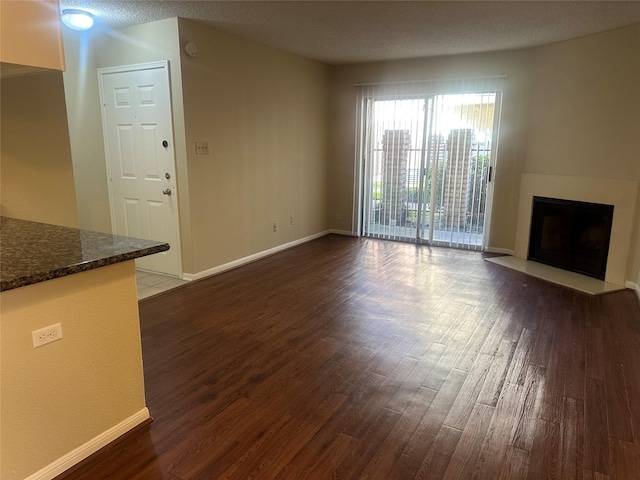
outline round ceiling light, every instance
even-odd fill
[[[93,25],[94,21],[92,14],[86,11],[77,9],[63,9],[62,12],[61,19],[64,24],[68,27],[72,29],[81,31],[90,29]]]

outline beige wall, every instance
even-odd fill
[[[356,84],[418,80],[423,79],[449,79],[463,77],[480,77],[506,74],[508,77],[504,94],[499,157],[495,175],[493,211],[489,243],[490,247],[513,249],[514,242],[520,178],[522,172],[523,142],[526,132],[523,120],[527,116],[528,106],[530,50],[421,59],[334,67],[331,75],[330,112],[331,123],[330,142],[330,176],[332,180],[329,187],[331,227],[339,230],[354,231],[355,227],[352,215],[354,195],[353,189],[354,179],[355,131]],[[337,214],[342,218],[339,222],[336,218]]]
[[[77,226],[77,215],[73,173],[62,76],[62,72],[47,72],[1,79],[1,127],[0,199],[2,215],[17,218],[73,227]]]
[[[191,217],[193,272],[200,272],[328,229],[326,209],[327,199],[327,67],[319,63],[214,30],[193,22],[179,19],[180,43],[195,42],[199,50],[196,59],[183,56],[182,71]],[[195,141],[207,141],[210,155],[195,155]],[[279,221],[278,232],[271,231],[273,220]],[[294,216],[294,225],[290,224],[290,216]]]
[[[64,70],[64,58],[62,49],[61,28],[59,17],[60,6],[58,0],[3,0],[0,4],[0,62],[59,70]]]
[[[65,28],[63,32],[64,46],[67,69],[63,74],[65,93],[78,212],[78,223],[81,228],[96,231],[112,233],[111,223],[101,115],[96,68],[97,68],[95,49],[96,37],[88,32],[80,32]]]
[[[628,27],[534,49],[532,59],[532,107],[527,128],[525,172],[532,173],[627,179],[640,179],[640,91],[638,80],[640,76],[640,25]]]
[[[2,445],[0,478],[25,478],[142,410],[146,409],[145,405],[140,336],[136,292],[134,262],[130,261],[3,292],[0,304],[2,323],[1,348],[1,431]],[[57,323],[62,323],[63,339],[36,349],[32,347],[31,331]]]

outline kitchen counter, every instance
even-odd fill
[[[2,446],[1,478],[53,478],[124,434],[150,420],[150,414],[145,402],[144,381],[136,283],[135,258],[168,250],[169,244],[9,218],[0,217],[0,328],[0,388],[2,395],[0,406],[0,435]],[[38,343],[44,334],[55,327],[58,334],[49,343]]]
[[[4,217],[0,217],[0,292],[110,265],[168,250],[170,245],[164,243],[35,222]]]

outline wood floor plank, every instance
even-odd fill
[[[640,372],[640,348],[624,346],[620,348],[621,359],[623,363],[625,383],[629,402],[629,406],[630,418],[633,436],[635,442],[640,444],[640,378],[637,373]]]
[[[486,338],[490,331],[494,323],[494,322],[483,318],[477,325],[466,345],[464,347],[455,365],[455,368],[461,370],[466,371],[470,370],[478,355],[478,353],[482,348]]]
[[[401,412],[405,410],[409,402],[413,399],[416,392],[423,388],[422,384],[438,362],[447,347],[441,344],[432,344],[429,348],[417,362],[414,367],[394,394],[386,404],[386,408]]]
[[[461,350],[455,345],[448,345],[445,349],[437,364],[433,368],[428,376],[423,380],[422,385],[424,387],[439,390],[452,371],[453,365]]]
[[[640,472],[640,447],[637,443],[627,442],[613,438],[611,440],[611,464],[615,480],[634,480],[638,478],[638,472]]]
[[[560,423],[546,421],[538,418],[535,436],[530,458],[527,480],[563,480],[560,476],[560,464],[563,460],[561,456],[560,447]]]
[[[446,480],[463,480],[471,478],[475,470],[478,459],[483,443],[493,419],[495,412],[495,408],[484,404],[476,403],[462,431],[462,433],[443,478]]]
[[[424,459],[444,421],[452,403],[457,396],[468,373],[457,370],[451,370],[450,374],[437,394],[404,448],[403,453],[420,461]]]
[[[608,475],[605,475],[600,473],[591,471],[592,470],[585,469],[583,473],[583,480],[609,480],[612,478]]]
[[[583,444],[584,446],[584,417],[583,402],[571,397],[565,397],[562,410],[562,415],[560,431],[560,457],[562,460],[560,463],[560,478],[568,480],[576,480],[581,479],[584,467]]]
[[[629,442],[633,441],[633,432],[631,422],[631,413],[629,410],[629,402],[625,377],[625,369],[622,356],[620,339],[615,335],[610,333],[605,333],[605,340],[607,347],[605,351],[605,387],[608,423],[609,427],[609,435],[614,438]]]
[[[345,457],[336,470],[340,472],[340,478],[349,479],[359,479],[362,472],[366,467],[369,462],[369,459],[373,457],[399,418],[400,414],[391,410],[383,408],[379,416],[370,424],[368,429],[363,437],[358,444],[358,448],[354,449]]]
[[[421,387],[419,391],[414,395],[400,417],[362,473],[360,478],[382,478],[390,472],[398,461],[407,442],[415,431],[421,419],[422,414],[431,404],[437,393],[437,391]]]
[[[488,405],[495,406],[500,396],[505,380],[507,374],[507,370],[510,365],[515,350],[516,344],[507,339],[503,339],[500,343],[499,347],[492,360],[482,388],[478,395],[477,401]]]
[[[462,430],[465,426],[478,398],[478,396],[484,385],[494,357],[486,354],[480,354],[469,372],[444,421],[445,425]]]
[[[497,480],[524,479],[527,474],[530,460],[529,453],[521,449],[511,446],[509,446],[504,457]]]
[[[587,324],[586,328],[585,351],[585,375],[592,378],[600,380],[604,380],[605,373],[604,368],[604,350],[602,329]]]
[[[505,381],[521,385],[524,385],[527,372],[527,368],[530,363],[530,360],[535,342],[536,331],[527,328],[523,328],[520,338],[519,338],[514,352],[513,357],[509,363],[507,374]]]
[[[585,329],[584,316],[579,316],[573,310],[566,334],[568,338],[565,342],[567,355],[566,359],[568,363],[567,368],[567,373],[565,378],[564,395],[576,399],[584,400],[585,380]]]
[[[561,414],[564,397],[564,385],[567,372],[564,368],[567,364],[565,351],[564,352],[555,347],[551,349],[545,377],[544,387],[541,393],[542,396],[540,408],[538,415],[541,419],[551,422],[558,423],[561,421]]]
[[[615,480],[636,480],[640,471],[640,446],[636,443],[627,442],[613,438],[611,440],[612,464],[612,471],[615,472]]]
[[[584,464],[586,469],[603,474],[609,474],[611,458],[609,446],[609,432],[608,428],[606,408],[602,408],[606,403],[605,385],[604,381],[588,377],[586,378],[585,427],[584,450]]]
[[[339,434],[336,439],[317,459],[309,468],[307,471],[299,471],[297,476],[293,475],[288,476],[293,480],[298,480],[302,478],[324,478],[329,479],[334,477],[340,466],[342,461],[348,454],[354,450],[359,441],[356,439],[347,435]]]
[[[442,425],[433,443],[414,478],[417,480],[441,480],[444,476],[461,435],[461,430]]]
[[[413,480],[423,478],[454,480],[572,480],[638,480],[640,476],[640,306],[632,290],[591,297],[484,261],[481,253],[330,235],[230,271],[188,284],[139,303],[147,405],[155,421],[118,440],[59,478],[69,480],[104,480],[337,479]]]
[[[481,480],[487,478],[496,478],[500,475],[502,459],[506,456],[516,423],[522,405],[520,401],[523,395],[523,386],[507,383],[502,390],[499,398],[491,425],[484,440],[483,444],[473,476],[473,480]]]
[[[540,406],[540,392],[544,387],[546,368],[540,367],[536,365],[529,365],[527,368],[521,398],[522,405],[519,411],[518,417],[509,444],[520,450],[531,452],[536,432],[538,410]]]

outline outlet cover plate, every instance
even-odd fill
[[[32,331],[33,348],[37,348],[52,342],[62,339],[62,334],[61,323],[58,323],[38,330]]]

